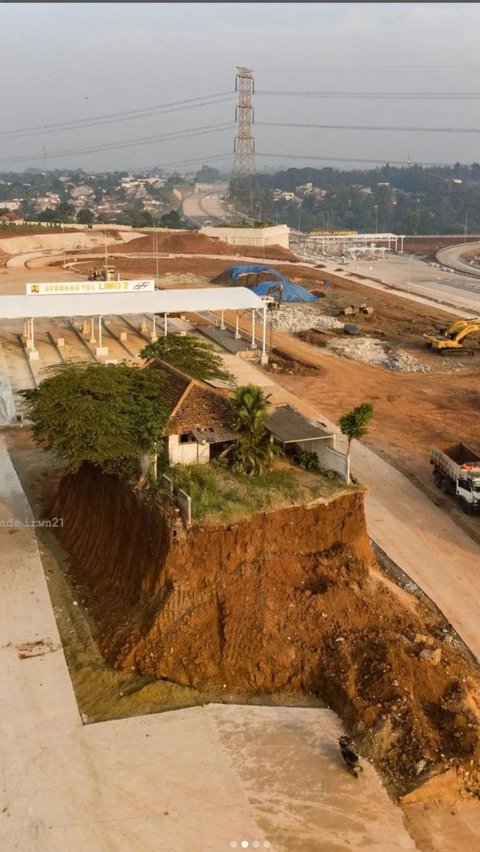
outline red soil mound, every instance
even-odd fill
[[[296,254],[280,246],[271,246],[263,248],[248,246],[232,246],[219,239],[210,237],[204,234],[188,231],[178,231],[166,233],[159,232],[155,244],[159,253],[186,254],[203,254],[233,256],[262,257],[272,259],[289,260],[293,262],[297,261]],[[154,249],[154,242],[153,235],[146,235],[121,246],[115,246],[115,253],[152,253]]]
[[[185,534],[170,506],[164,508],[133,492],[126,485],[85,468],[76,475],[63,478],[52,514],[65,520],[58,533],[71,558],[73,575],[88,609],[97,623],[99,647],[108,662],[117,667],[196,686],[215,685],[257,693],[278,691],[312,693],[324,698],[354,732],[364,752],[372,756],[393,790],[405,792],[445,769],[458,768],[458,779],[468,766],[467,789],[480,791],[480,780],[469,762],[480,756],[476,727],[480,678],[459,649],[444,641],[440,619],[423,604],[385,579],[377,570],[366,531],[361,491],[344,493],[326,503],[262,513],[228,526],[194,527]],[[441,649],[441,661],[437,664],[420,657],[420,650]]]

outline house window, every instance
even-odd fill
[[[179,436],[179,442],[182,443],[188,443],[195,442],[195,439],[192,433],[184,433]]]

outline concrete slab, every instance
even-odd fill
[[[210,326],[196,328],[196,330],[228,352],[238,355],[244,353],[251,357],[251,351],[250,344],[247,340],[241,338],[236,339],[234,333],[228,329],[223,330]]]

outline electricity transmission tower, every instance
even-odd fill
[[[237,72],[235,80],[235,89],[239,94],[238,104],[235,109],[235,120],[238,124],[238,132],[234,142],[234,151],[235,157],[230,182],[229,197],[234,209],[234,222],[237,218],[237,212],[251,218],[257,218],[261,206],[260,197],[260,188],[256,170],[255,157],[255,141],[250,129],[254,119],[254,113],[252,105],[252,96],[254,92],[253,70],[237,66]]]

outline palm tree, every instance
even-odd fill
[[[239,433],[239,437],[229,450],[233,469],[249,475],[259,474],[271,467],[274,456],[274,447],[269,433],[266,427],[268,416],[268,400],[271,395],[266,395],[261,388],[252,384],[237,387],[231,399],[232,413],[232,426]]]

